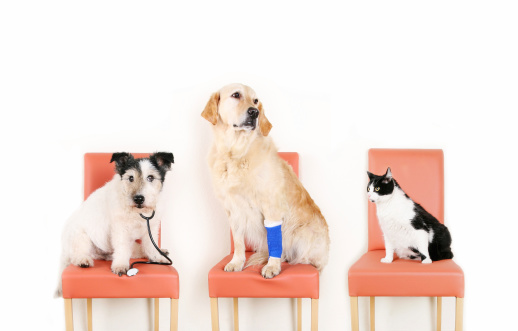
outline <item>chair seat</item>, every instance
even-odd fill
[[[257,298],[308,298],[319,299],[319,273],[317,269],[311,265],[303,264],[292,265],[288,263],[283,262],[281,266],[281,273],[270,280],[262,277],[261,272],[262,266],[251,266],[239,272],[225,272],[224,267],[232,259],[233,253],[224,258],[210,270],[208,275],[209,289],[209,296],[213,298],[224,297]],[[253,252],[246,252],[247,259],[252,253]]]
[[[435,261],[430,264],[423,264],[419,261],[400,259],[396,257],[392,263],[388,264],[379,261],[385,256],[385,250],[376,250],[365,253],[349,270],[349,293],[350,297],[365,296],[451,296],[464,298],[464,275],[462,269],[452,260]]]
[[[130,277],[125,275],[120,277],[112,273],[110,267],[112,261],[98,260],[94,260],[94,267],[87,268],[83,268],[73,265],[69,265],[62,274],[62,286],[64,298],[169,298],[178,299],[179,295],[179,276],[175,268],[171,266],[157,265],[146,265],[138,264],[134,266],[140,270],[137,275]],[[131,260],[131,262],[138,260]]]

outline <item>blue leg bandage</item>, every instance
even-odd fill
[[[265,221],[265,225],[267,232],[267,239],[269,254],[270,257],[281,258],[282,252],[282,239],[281,222],[275,222]]]

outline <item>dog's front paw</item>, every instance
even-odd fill
[[[261,273],[264,278],[268,279],[272,278],[276,276],[281,272],[281,268],[280,265],[278,265],[266,264],[262,269]]]
[[[153,262],[165,263],[169,263],[169,260],[168,260],[164,257],[161,255],[158,255],[151,257],[149,260]]]
[[[162,248],[160,249],[165,255],[169,256],[169,251],[166,249]]]
[[[121,276],[126,274],[129,268],[129,266],[128,264],[120,265],[116,265],[112,264],[111,269],[114,274]]]
[[[392,263],[393,259],[385,257],[386,258],[382,258],[381,261],[383,263]]]
[[[432,262],[433,261],[429,258],[424,258],[426,259],[422,260],[422,263],[425,264],[431,264]]]
[[[83,268],[93,267],[94,266],[94,262],[92,258],[88,257],[82,257],[84,258],[80,258],[72,260],[71,263],[80,267]]]
[[[225,265],[224,271],[229,272],[235,272],[242,271],[244,265],[243,261],[242,263],[238,263],[230,261],[226,266]]]

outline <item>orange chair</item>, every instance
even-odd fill
[[[396,259],[390,264],[380,263],[381,258],[385,256],[385,250],[383,237],[376,214],[375,204],[368,202],[368,252],[361,257],[349,270],[349,291],[351,307],[351,322],[353,331],[359,331],[358,306],[358,296],[370,296],[370,320],[371,330],[374,330],[375,302],[375,296],[416,296],[437,297],[437,330],[441,330],[442,296],[456,297],[456,331],[462,331],[464,286],[464,275],[462,269],[452,260],[435,261],[431,264],[422,264],[418,261]],[[386,149],[370,149],[369,154],[369,171],[375,174],[384,174],[389,165],[395,178],[407,194],[443,223],[444,219],[444,183],[443,154],[442,150],[408,150]]]
[[[261,275],[261,266],[251,266],[240,272],[225,272],[224,267],[232,259],[234,247],[231,237],[231,253],[211,269],[208,275],[209,289],[209,295],[211,303],[212,331],[219,331],[218,297],[234,298],[234,330],[239,331],[238,312],[238,298],[297,298],[297,318],[298,330],[301,330],[302,298],[311,298],[311,330],[316,331],[318,327],[319,274],[316,268],[311,265],[301,264],[291,265],[283,261],[281,267],[281,274],[271,279],[264,279]],[[287,152],[278,154],[291,165],[298,176],[298,154],[293,152]],[[251,248],[247,246],[246,259],[253,253]]]
[[[82,268],[72,265],[68,266],[62,273],[62,291],[65,304],[66,331],[73,330],[72,305],[72,299],[87,298],[88,331],[92,331],[92,298],[155,298],[154,305],[155,309],[154,330],[158,331],[159,311],[159,298],[171,298],[170,330],[177,330],[178,320],[179,275],[173,266],[155,265],[139,265],[139,274],[133,277],[120,277],[110,272],[111,261],[95,260],[94,267]],[[86,153],[85,158],[85,172],[84,195],[85,199],[92,193],[111,179],[115,173],[113,164],[110,164],[111,154],[107,153]],[[148,157],[150,154],[132,154],[136,157]],[[160,237],[157,244],[160,245]]]

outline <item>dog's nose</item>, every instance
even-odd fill
[[[134,202],[138,205],[141,205],[144,201],[145,200],[144,196],[140,195],[135,195],[133,198]]]
[[[258,117],[259,113],[259,110],[257,108],[251,107],[247,109],[247,111],[250,116],[250,117],[254,118],[254,119]]]

